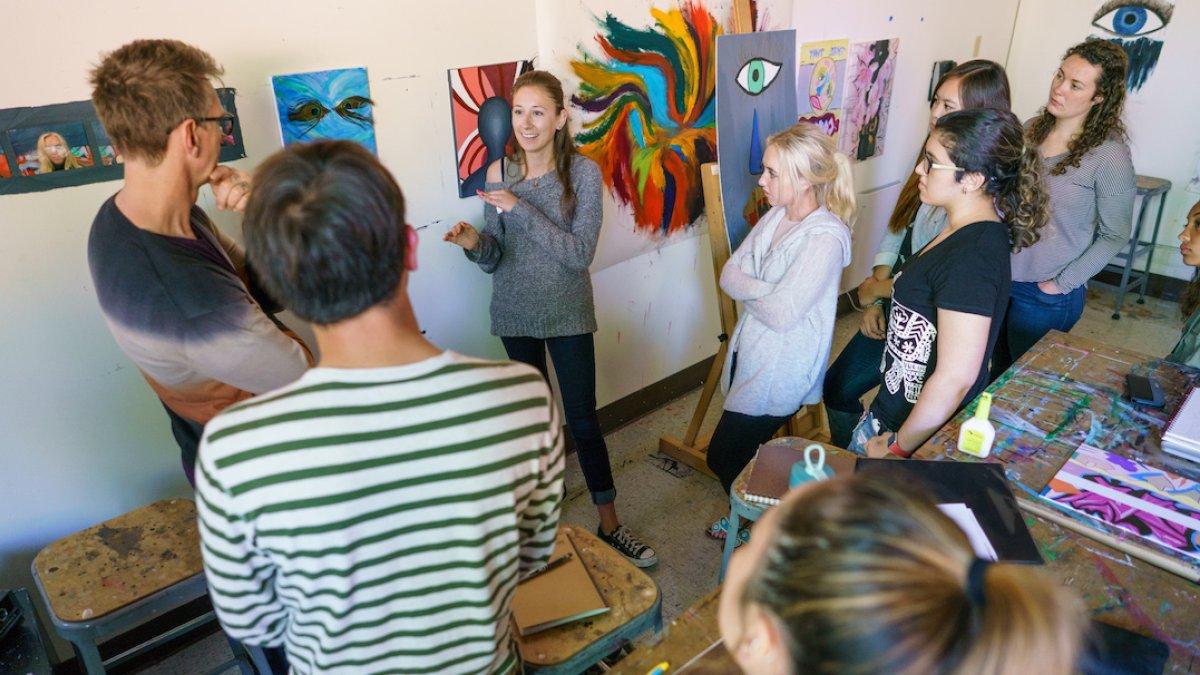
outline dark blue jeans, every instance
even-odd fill
[[[1012,282],[1009,306],[1004,318],[993,354],[990,373],[993,380],[1000,375],[1051,330],[1069,331],[1081,316],[1086,298],[1086,284],[1065,294],[1055,295],[1046,294],[1033,282]]]
[[[880,365],[885,345],[884,341],[870,338],[857,331],[826,372],[823,389],[823,398],[829,418],[832,445],[846,449],[851,439],[852,432],[864,413],[860,398],[880,383]]]
[[[616,493],[607,449],[598,421],[595,391],[595,359],[593,334],[578,335],[543,339],[528,337],[501,337],[502,342],[510,359],[531,365],[549,382],[546,358],[547,349],[553,362],[563,403],[565,420],[575,445],[584,477],[594,503],[600,505],[613,503]]]

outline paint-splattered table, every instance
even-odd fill
[[[997,432],[990,461],[1002,462],[1021,504],[1050,573],[1079,591],[1097,619],[1161,639],[1171,646],[1170,672],[1200,672],[1200,586],[1162,567],[1187,573],[1186,558],[1146,547],[1139,538],[1089,519],[1072,519],[1037,496],[1082,442],[1199,480],[1199,467],[1161,452],[1162,429],[1190,387],[1200,385],[1200,371],[1080,337],[1052,331],[987,389],[993,394],[991,418]],[[959,427],[974,412],[974,403],[940,430],[915,454],[915,458],[977,461],[955,451]],[[1160,383],[1167,404],[1157,411],[1134,405],[1123,399],[1126,374],[1149,374]],[[1159,564],[1155,565],[1138,558],[1138,554]]]

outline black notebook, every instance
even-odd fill
[[[946,461],[863,459],[857,461],[856,472],[887,476],[893,482],[905,482],[914,481],[924,486],[937,503],[963,503],[972,510],[994,549],[1000,561],[1036,564],[1042,564],[1043,560],[1018,508],[1015,498],[1004,476],[1002,465],[995,463]]]

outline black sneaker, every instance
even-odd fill
[[[637,567],[647,567],[657,564],[658,558],[654,550],[640,541],[630,530],[622,524],[610,534],[604,534],[601,527],[597,527],[597,534],[602,540],[623,555]]]

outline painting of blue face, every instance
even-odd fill
[[[273,76],[272,83],[284,146],[294,143],[325,139],[349,140],[364,146],[373,153],[377,153],[374,130],[373,106],[365,67]]]

